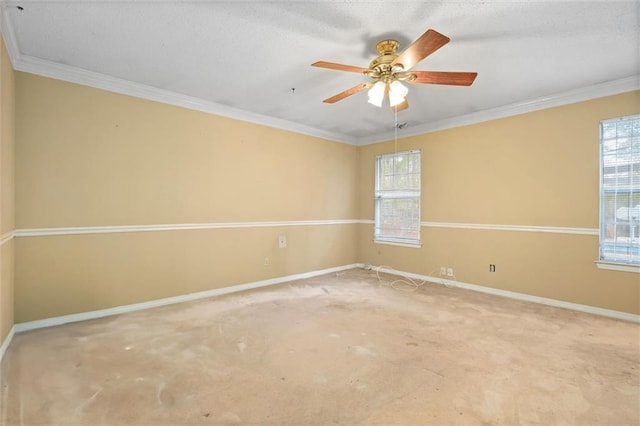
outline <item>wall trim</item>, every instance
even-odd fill
[[[515,225],[493,224],[456,223],[438,222],[422,222],[421,227],[445,228],[468,229],[496,230],[507,231],[530,232],[556,233],[567,234],[592,235],[598,236],[600,231],[596,228],[555,227],[547,226]]]
[[[1,235],[0,236],[0,246],[4,245],[7,242],[11,240],[15,237],[15,231],[10,231]]]
[[[464,223],[450,222],[421,222],[421,227],[436,228],[470,229],[493,230],[507,231],[528,232],[556,233],[565,234],[573,234],[599,236],[599,228],[558,227],[546,226],[522,225],[492,224]],[[374,224],[374,220],[359,220],[358,223],[367,224]]]
[[[598,260],[594,262],[599,269],[627,272],[636,273],[640,273],[640,265],[636,264],[628,264],[616,262]]]
[[[597,307],[537,296],[477,285],[459,281],[401,271],[382,266],[371,266],[372,269],[391,274],[427,281],[432,283],[484,293],[517,300],[529,302],[597,315],[636,323],[640,324],[640,315]]]
[[[15,324],[0,348],[0,361],[14,334],[32,330],[72,323],[158,307],[239,292],[283,283],[351,269],[368,267],[373,270],[427,281],[432,283],[479,292],[512,299],[582,312],[640,324],[640,315],[563,301],[488,287],[430,276],[407,272],[380,266],[374,267],[360,263],[352,264],[264,280],[188,294],[99,310],[48,318]]]
[[[359,223],[359,220],[341,219],[336,220],[317,220],[283,221],[245,222],[217,222],[211,223],[177,224],[137,225],[109,226],[81,227],[37,228],[19,229],[15,230],[15,237],[32,237],[66,235],[94,234],[117,233],[140,232],[165,231],[219,229],[251,228],[274,227],[305,226],[342,225]]]
[[[374,244],[389,245],[393,246],[411,248],[418,249],[422,247],[422,243],[421,242],[415,243],[417,244],[406,243],[394,242],[392,241],[378,240],[374,238],[373,241]]]
[[[640,90],[640,74],[629,77],[600,83],[529,100],[480,111],[413,127],[406,128],[398,132],[398,138],[402,138],[479,123],[565,105],[586,101],[594,99],[633,91]],[[364,145],[393,140],[396,135],[391,131],[359,139],[357,145]]]
[[[265,126],[289,131],[314,137],[355,145],[355,139],[346,135],[312,127],[286,120],[236,108],[195,97],[181,94],[174,92],[95,72],[26,55],[19,55],[13,64],[16,70],[69,82],[112,92],[180,107]]]
[[[48,327],[110,316],[174,304],[186,302],[223,295],[280,284],[286,282],[314,277],[326,274],[333,273],[355,268],[360,264],[349,264],[341,266],[268,279],[193,293],[149,301],[93,311],[67,315],[20,323],[14,325],[15,331],[17,333]]]
[[[374,224],[374,220],[360,219],[337,219],[335,220],[269,221],[247,222],[224,222],[181,224],[131,225],[107,226],[72,227],[34,228],[17,229],[0,236],[0,245],[13,238],[65,235],[96,234],[113,233],[142,232],[188,230],[250,228],[298,226],[311,226],[357,224]],[[553,233],[599,236],[599,228],[558,227],[546,226],[520,225],[492,224],[460,223],[443,222],[421,222],[421,227],[438,228],[496,230],[505,231]]]
[[[162,89],[157,88],[62,64],[22,54],[19,49],[12,24],[8,13],[0,13],[0,29],[3,34],[11,62],[15,70],[21,71],[149,100],[253,123],[353,145],[361,146],[391,140],[395,137],[393,131],[358,138],[343,134],[316,128],[289,121],[247,111]],[[398,136],[401,138],[483,122],[588,100],[632,91],[640,89],[640,73],[629,77],[600,83],[533,99],[450,118],[403,130]]]
[[[0,30],[2,33],[9,57],[11,62],[14,69],[16,69],[16,60],[20,55],[15,34],[11,20],[9,18],[8,13],[5,12],[5,8],[8,7],[6,2],[2,1],[0,3]]]
[[[2,360],[11,342],[16,331],[16,327],[17,326],[13,325],[9,332],[0,346],[0,362],[2,362]]]

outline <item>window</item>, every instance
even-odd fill
[[[600,177],[600,261],[626,264],[632,266],[640,266],[640,115],[625,117],[602,121],[600,128],[601,166]]]
[[[420,198],[421,176],[421,155],[420,150],[383,155],[376,157],[375,172],[375,204],[374,241],[380,242],[420,246]]]

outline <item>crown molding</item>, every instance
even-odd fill
[[[98,73],[21,54],[19,50],[12,23],[8,14],[4,12],[8,5],[8,1],[0,0],[0,27],[14,70],[26,72],[122,94],[257,124],[348,144],[361,146],[395,139],[395,130],[359,138],[315,128],[297,123],[235,108],[198,98]],[[626,78],[604,82],[547,96],[437,121],[403,130],[397,137],[403,138],[497,119],[632,91],[640,89],[640,73]]]
[[[7,51],[11,62],[14,69],[16,69],[16,62],[20,54],[12,23],[8,14],[4,12],[9,6],[7,1],[0,1],[0,31],[2,34]]]
[[[319,138],[331,140],[352,145],[356,144],[355,138],[339,133],[323,130],[293,122],[239,109],[198,98],[126,80],[91,71],[21,54],[11,20],[5,10],[10,6],[6,0],[0,0],[0,28],[14,70],[25,72],[126,95],[221,116]]]
[[[626,78],[600,83],[531,100],[489,109],[413,127],[402,131],[398,138],[403,138],[488,121],[527,113],[550,108],[632,91],[640,90],[640,73]],[[358,139],[357,145],[367,145],[395,139],[395,131],[390,131],[377,135]]]
[[[346,135],[314,128],[297,123],[247,111],[223,105],[197,98],[66,65],[56,63],[29,56],[15,54],[10,46],[15,43],[15,37],[8,36],[7,47],[15,69],[21,71],[122,94],[248,122],[348,144],[360,146],[382,142],[394,139],[395,135],[393,131],[366,137],[356,138]],[[418,135],[523,114],[540,110],[637,90],[640,90],[640,74],[627,78],[606,82],[545,97],[486,110],[442,120],[401,131],[400,138]]]
[[[25,55],[19,55],[14,64],[16,70],[122,94],[135,97],[194,110],[279,129],[349,144],[355,144],[355,139],[342,134],[327,131],[289,121],[239,109],[198,98],[106,75]]]

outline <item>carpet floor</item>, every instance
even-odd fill
[[[389,286],[392,276],[384,274],[382,283],[374,272],[356,269],[251,291],[16,334],[2,362],[1,425],[511,425],[640,425],[640,328],[637,324],[428,283],[411,292]]]

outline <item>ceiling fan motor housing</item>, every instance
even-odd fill
[[[399,42],[395,40],[384,40],[376,43],[376,48],[380,55],[375,58],[370,64],[369,67],[371,72],[367,73],[370,76],[387,82],[393,78],[393,73],[400,70],[395,69],[396,66],[392,67],[391,64],[398,56],[396,52],[399,47]]]

